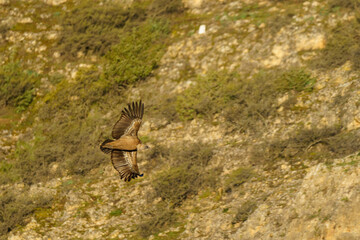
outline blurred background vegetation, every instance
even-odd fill
[[[49,69],[40,73],[32,68],[25,59],[21,59],[21,50],[15,51],[13,57],[0,66],[0,108],[9,109],[14,115],[27,114],[26,119],[16,126],[6,126],[26,133],[19,140],[13,153],[0,161],[0,184],[25,183],[24,193],[5,192],[0,197],[0,234],[5,234],[24,222],[25,218],[37,209],[48,207],[52,199],[46,196],[25,197],[30,185],[53,178],[71,175],[84,176],[103,163],[109,164],[108,158],[98,150],[99,143],[111,133],[100,126],[112,126],[115,115],[111,119],[105,115],[112,109],[120,109],[128,99],[127,90],[153,76],[167,47],[175,40],[170,35],[177,31],[179,22],[191,19],[180,0],[151,0],[134,3],[127,7],[114,3],[101,4],[83,0],[77,4],[69,3],[67,12],[52,7],[53,21],[61,26],[62,30],[58,40],[50,46],[51,54],[59,51],[61,62],[77,63],[79,58],[88,59],[95,57],[97,65],[80,68],[75,78],[70,80],[64,75],[50,73]],[[355,70],[360,68],[359,27],[360,18],[356,17],[347,24],[338,24],[327,31],[327,46],[319,52],[319,58],[301,67],[261,69],[253,76],[242,75],[236,72],[214,70],[202,75],[191,75],[195,79],[188,89],[176,95],[150,96],[145,93],[141,95],[149,110],[148,115],[154,118],[188,122],[198,118],[215,125],[222,124],[229,132],[238,132],[257,135],[258,129],[264,128],[268,119],[277,115],[277,109],[293,110],[296,103],[296,96],[313,92],[317,80],[311,73],[312,68],[329,69],[341,66],[347,61],[351,61]],[[156,164],[166,166],[164,171],[155,176],[152,185],[155,194],[150,199],[160,198],[166,203],[166,207],[160,203],[148,211],[149,218],[140,223],[137,230],[142,237],[147,237],[160,231],[170,225],[179,224],[177,209],[186,199],[199,193],[200,189],[214,189],[221,183],[227,193],[255,176],[250,167],[238,168],[228,175],[223,183],[217,177],[222,169],[208,166],[213,156],[213,145],[201,144],[164,147],[151,140],[155,146],[146,158],[153,159],[165,158],[170,159],[166,164],[160,160]],[[342,134],[341,125],[326,129],[297,129],[287,141],[261,143],[252,153],[252,164],[267,164],[270,168],[272,163],[280,159],[290,161],[305,156],[316,161],[348,155],[360,149],[357,132]],[[274,22],[274,31],[278,31],[283,24],[287,24],[293,15],[292,10],[280,20],[264,13],[262,6],[248,6],[237,18],[254,18],[257,22],[266,19]],[[340,8],[354,8],[359,6],[359,1],[331,0],[327,8],[328,12],[336,11]],[[252,202],[248,202],[240,208],[234,219],[234,223],[244,221],[257,206]],[[293,97],[280,104],[276,99],[287,93]],[[51,89],[41,89],[41,83],[46,78],[51,84]],[[0,35],[11,29],[4,25],[0,25]],[[22,30],[24,26],[16,25],[12,29]],[[303,1],[292,0],[290,4],[298,4]],[[214,117],[221,116],[224,120]]]

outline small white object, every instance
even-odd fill
[[[206,31],[206,25],[200,25],[199,30],[199,34],[204,34]]]

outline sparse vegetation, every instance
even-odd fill
[[[271,166],[279,160],[283,159],[292,163],[300,159],[306,159],[318,161],[326,161],[328,162],[335,158],[343,157],[356,152],[360,150],[360,145],[357,141],[359,134],[357,130],[346,132],[341,131],[341,126],[334,126],[332,127],[324,128],[300,129],[291,134],[291,135],[288,139],[279,141],[271,141],[256,147],[253,151],[252,160],[255,164],[262,163]]]
[[[51,201],[51,197],[44,195],[29,196],[28,189],[15,191],[14,190],[2,192],[0,196],[0,236],[3,236],[19,225],[24,224],[26,217],[34,213],[36,209],[41,207],[43,208],[48,206]]]
[[[10,156],[11,160],[1,161],[0,172],[0,185],[21,179],[27,185],[44,182],[54,177],[76,174],[83,175],[103,163],[109,163],[108,157],[98,150],[98,144],[105,138],[104,134],[110,134],[99,127],[118,118],[118,114],[110,119],[102,117],[112,109],[121,109],[120,103],[126,98],[121,89],[127,85],[146,78],[156,67],[166,45],[166,40],[171,27],[169,22],[152,15],[150,20],[147,12],[149,4],[134,4],[128,9],[124,9],[112,4],[108,4],[101,6],[92,2],[84,1],[79,5],[73,6],[69,4],[70,10],[62,19],[63,30],[61,33],[56,50],[60,51],[67,60],[76,60],[80,51],[86,56],[96,55],[100,56],[105,55],[100,66],[81,69],[77,72],[77,77],[71,81],[59,75],[45,76],[52,85],[52,91],[44,92],[45,96],[37,98],[37,105],[32,109],[29,117],[22,127],[31,124],[31,129],[18,141],[15,153]],[[25,70],[21,62],[13,61],[4,65],[0,69],[0,89],[1,105],[13,107],[20,111],[25,110],[34,99],[37,87],[42,76],[30,70]],[[24,217],[34,213],[35,209],[47,206],[51,199],[40,201],[11,194],[1,195],[1,234],[5,234],[16,226],[24,224]],[[174,8],[182,3],[178,1],[163,2],[155,0],[151,7],[157,9],[159,15],[169,15],[181,12]],[[157,229],[167,225],[168,220],[161,223],[162,216],[158,222],[153,224]],[[121,215],[122,209],[116,209],[109,213],[110,217]],[[8,28],[3,27],[0,34],[5,34]],[[30,31],[33,26],[26,25],[26,31]],[[65,185],[61,188],[67,188],[71,185]]]
[[[79,74],[75,82],[70,83],[65,80],[58,84],[58,90],[45,96],[44,103],[38,110],[38,115],[42,122],[42,125],[36,125],[33,130],[34,138],[24,139],[18,143],[16,154],[17,159],[15,168],[26,183],[32,183],[64,174],[67,170],[72,174],[84,174],[95,167],[99,165],[104,156],[97,151],[96,145],[99,140],[100,130],[94,131],[98,122],[99,110],[94,107],[95,103],[99,101],[109,90],[108,82],[98,77],[96,69],[88,69]],[[59,167],[57,171],[53,175],[49,173],[49,165],[52,163],[57,163]],[[65,150],[63,146],[68,146]]]
[[[54,76],[49,79],[56,88],[44,96],[39,104],[33,111],[39,118],[41,124],[33,123],[33,131],[34,137],[30,136],[19,141],[15,155],[14,167],[6,167],[6,171],[11,171],[13,175],[18,176],[25,182],[29,184],[45,180],[54,176],[61,176],[65,174],[85,174],[105,160],[105,156],[97,150],[97,143],[101,141],[103,131],[96,127],[109,120],[100,118],[104,113],[120,103],[126,96],[118,97],[123,90],[119,86],[125,87],[129,84],[145,79],[156,67],[165,47],[166,38],[170,28],[169,22],[156,17],[148,18],[148,4],[133,4],[128,10],[112,4],[100,6],[85,1],[74,7],[64,18],[64,34],[60,39],[59,45],[70,57],[75,57],[78,51],[82,51],[86,54],[106,55],[103,66],[80,69],[75,80],[71,81]],[[3,101],[7,104],[14,104],[19,110],[23,110],[30,104],[33,99],[36,84],[39,77],[33,72],[21,72],[19,64],[15,63],[2,67],[4,81],[1,81],[0,94],[5,96]],[[181,1],[171,1],[161,6],[159,0],[150,5],[157,8],[160,14],[171,14]],[[56,166],[55,171],[50,174],[50,164]],[[8,88],[20,90],[9,92]],[[8,81],[13,85],[7,86]]]
[[[121,209],[116,209],[110,212],[109,216],[111,217],[115,216],[119,216],[123,214],[124,210],[120,208]]]
[[[150,211],[146,214],[150,216],[138,225],[138,229],[137,229],[140,236],[145,238],[150,236],[150,235],[158,233],[164,230],[177,223],[179,219],[179,216],[173,208],[169,208],[167,207],[163,204],[158,204],[153,211]]]
[[[113,47],[106,56],[108,60],[109,64],[106,65],[105,74],[106,78],[111,79],[115,82],[121,85],[126,85],[140,80],[144,80],[157,66],[164,49],[164,38],[169,32],[169,30],[167,22],[158,20],[151,20],[138,27],[133,28],[132,30],[122,36],[120,42]]]
[[[150,200],[154,200],[154,198],[161,198],[163,201],[158,204],[150,211],[145,214],[150,216],[143,220],[138,226],[138,232],[143,237],[147,237],[153,234],[157,234],[163,230],[178,224],[180,220],[176,210],[186,199],[196,194],[204,188],[208,188],[213,189],[217,184],[217,177],[220,169],[207,169],[208,165],[213,155],[213,151],[211,145],[197,143],[179,145],[166,148],[158,146],[150,154],[151,161],[158,160],[158,157],[165,158],[170,168],[162,171],[155,176],[152,182],[152,186],[154,190],[154,194]]]
[[[310,92],[313,90],[313,86],[316,81],[312,76],[303,69],[294,68],[286,71],[277,70],[263,71],[249,79],[245,79],[238,75],[224,72],[220,73],[212,73],[202,77],[198,77],[196,83],[185,91],[182,95],[178,96],[176,103],[176,110],[182,120],[190,120],[199,117],[208,119],[212,119],[215,114],[220,114],[224,116],[227,123],[243,131],[251,131],[262,125],[266,124],[266,119],[270,116],[277,114],[275,110],[279,107],[276,102],[276,99],[279,94],[289,91],[294,91],[294,94],[305,91]]]
[[[311,74],[300,68],[301,69],[294,68],[282,73],[277,81],[279,85],[278,88],[283,91],[288,92],[286,91],[307,92],[311,92],[313,91],[313,87],[316,82],[316,78],[312,77]]]
[[[150,5],[149,9],[149,14],[151,14],[153,16],[158,16],[175,14],[179,14],[183,12],[184,12],[185,9],[181,0],[154,0]]]
[[[360,5],[360,1],[358,0],[330,0],[329,3],[330,8],[333,8],[340,7],[352,9],[352,10],[358,8]]]
[[[237,211],[235,216],[232,222],[232,224],[241,223],[246,221],[251,214],[255,211],[257,207],[257,203],[253,200],[249,200],[242,204],[240,207]]]
[[[327,38],[327,43],[325,48],[321,52],[318,58],[310,62],[313,66],[325,69],[338,67],[349,61],[352,63],[354,71],[360,69],[360,47],[359,43],[360,37],[358,30],[360,26],[359,17],[355,18],[344,23],[340,23],[329,32]],[[345,1],[350,3],[352,1]]]
[[[225,181],[225,191],[228,192],[232,191],[232,188],[237,187],[241,185],[250,179],[254,174],[250,168],[246,168],[240,167],[232,172],[228,175]]]
[[[155,67],[159,57],[162,53],[164,36],[169,32],[169,30],[162,15],[169,17],[173,14],[181,13],[184,9],[181,1],[177,0],[166,1],[160,0],[148,1],[134,2],[130,7],[126,8],[121,4],[115,3],[100,4],[89,1],[83,1],[62,17],[63,30],[57,44],[58,48],[65,58],[72,60],[82,56],[93,55],[107,55],[111,62],[107,73],[115,77],[118,73],[122,83],[125,80],[124,84],[134,82],[134,77],[131,73],[135,74],[137,79],[139,78],[144,79],[151,71]],[[111,52],[107,54],[112,46],[114,46]]]
[[[124,26],[129,18],[135,18],[139,16],[126,10],[120,4],[108,4],[100,5],[96,3],[88,1],[83,1],[82,3],[71,10],[62,17],[62,24],[64,28],[58,41],[59,49],[64,56],[71,59],[77,57],[78,52],[81,52],[85,55],[104,55],[110,47],[111,45],[116,44],[119,40],[121,30]]]
[[[169,151],[169,158],[171,162],[171,168],[158,174],[153,182],[153,186],[155,193],[155,197],[160,197],[171,205],[178,206],[186,199],[190,196],[198,193],[199,190],[203,187],[212,187],[216,186],[216,170],[204,170],[210,161],[213,154],[211,147],[204,144],[195,143],[191,145],[175,146]],[[181,151],[178,150],[180,146]]]

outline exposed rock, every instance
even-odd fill
[[[201,8],[204,3],[203,0],[182,0],[185,6],[186,7],[192,9],[197,9]]]
[[[321,49],[325,47],[325,37],[324,35],[320,33],[315,33],[317,34],[307,35],[297,35],[296,38],[296,50],[299,51],[304,51]]]
[[[57,6],[62,4],[68,1],[66,0],[43,0],[45,3],[50,5]]]
[[[29,17],[25,17],[27,18],[22,18],[18,20],[18,23],[27,24],[27,23],[31,23],[34,21]]]

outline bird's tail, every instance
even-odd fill
[[[114,140],[106,139],[100,146],[101,151],[102,151],[107,154],[111,152],[112,149],[105,147],[104,145],[108,143],[113,141]]]

